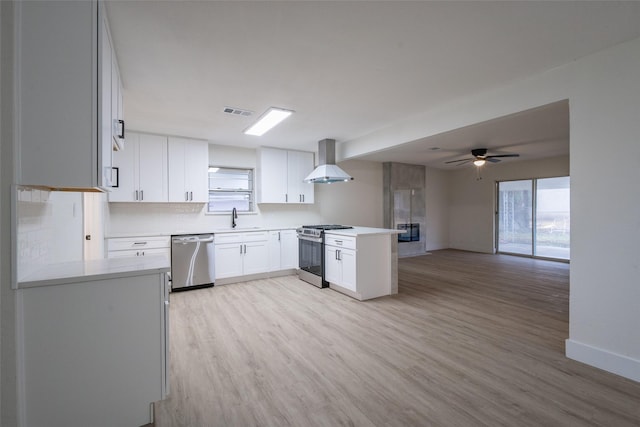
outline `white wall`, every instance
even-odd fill
[[[425,239],[425,249],[428,251],[449,248],[449,214],[450,172],[427,167],[425,176],[426,222],[426,229],[424,233]]]
[[[571,357],[640,381],[640,210],[639,186],[640,181],[640,38],[585,58],[576,63],[570,105],[571,141],[571,240],[570,338],[567,343],[567,354]]]
[[[338,165],[355,179],[351,182],[326,185],[316,185],[315,201],[322,219],[326,223],[344,224],[383,228],[383,168],[381,163],[356,160],[348,160]]]
[[[482,167],[480,173],[480,180],[475,166],[461,167],[460,170],[448,172],[450,176],[449,233],[450,248],[488,253],[494,253],[495,224],[494,217],[496,202],[495,186],[497,181],[536,178],[543,178],[569,175],[569,156],[553,158],[527,161],[506,162],[499,164],[488,164]]]

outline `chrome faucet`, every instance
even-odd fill
[[[236,221],[236,220],[238,217],[236,208],[234,207],[232,210],[232,221],[231,225],[233,229],[234,228],[237,226]]]

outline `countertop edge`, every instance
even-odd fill
[[[17,289],[23,289],[94,281],[166,273],[170,271],[169,259],[162,256],[150,256],[144,257],[118,258],[71,262],[44,266],[35,272],[17,282]]]
[[[356,227],[349,229],[329,230],[324,233],[327,234],[345,236],[350,236],[354,237],[372,235],[381,235],[386,234],[391,235],[396,234],[394,235],[402,234],[406,232],[406,230],[386,229],[380,228],[360,227]]]

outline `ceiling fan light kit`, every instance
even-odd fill
[[[451,164],[456,163],[459,165],[465,164],[472,161],[474,165],[478,167],[483,166],[486,162],[497,163],[501,161],[500,158],[511,157],[519,157],[519,154],[509,154],[487,155],[488,149],[484,148],[480,148],[471,150],[472,158],[468,158],[449,161],[445,162],[445,164]]]

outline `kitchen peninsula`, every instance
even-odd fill
[[[362,227],[327,231],[325,237],[325,275],[330,288],[359,300],[365,300],[387,295],[398,294],[398,274],[397,263],[398,253],[396,236],[404,232],[403,230]]]

